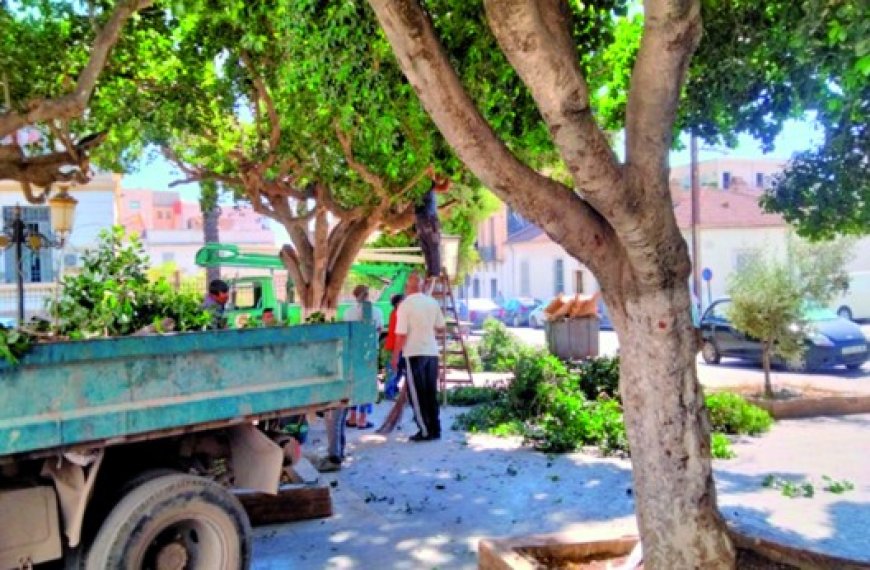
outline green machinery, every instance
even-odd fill
[[[302,307],[293,301],[292,289],[287,291],[287,302],[279,301],[274,282],[274,271],[286,269],[278,255],[244,251],[236,245],[230,244],[208,243],[196,253],[196,264],[205,268],[218,266],[268,270],[269,275],[243,276],[227,279],[231,289],[231,294],[226,313],[227,321],[231,328],[239,328],[250,319],[261,319],[264,308],[273,308],[276,319],[287,324],[299,324],[302,319]],[[383,285],[380,294],[373,304],[381,310],[386,321],[392,311],[390,300],[393,295],[403,293],[408,276],[416,266],[424,263],[417,247],[362,250],[350,272],[360,277],[372,279]],[[351,303],[340,303],[337,309],[337,319],[341,318]],[[288,290],[293,282],[288,281]]]

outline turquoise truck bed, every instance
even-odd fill
[[[376,391],[377,338],[371,322],[355,322],[284,327],[187,333],[161,336],[129,337],[35,345],[16,368],[0,362],[0,456],[38,452],[88,443],[109,443],[153,437],[165,432],[197,430],[199,426],[238,422],[248,418],[263,417],[283,411],[375,401]]]

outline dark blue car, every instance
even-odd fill
[[[831,310],[820,308],[807,308],[804,313],[804,321],[807,325],[805,336],[805,351],[798,362],[785,362],[775,358],[774,363],[793,370],[813,370],[843,365],[850,370],[858,370],[868,358],[868,342],[858,325],[839,316]],[[703,341],[701,353],[705,363],[717,365],[722,357],[731,357],[760,363],[762,358],[761,342],[734,329],[727,316],[731,302],[728,298],[718,300],[708,307],[701,319],[700,325]]]

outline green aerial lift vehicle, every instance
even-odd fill
[[[196,264],[205,268],[218,266],[269,270],[269,275],[246,276],[227,279],[231,293],[225,314],[229,328],[241,328],[248,322],[261,320],[264,309],[271,308],[279,322],[290,325],[302,322],[302,306],[293,302],[292,281],[288,281],[287,302],[280,301],[276,291],[273,276],[274,271],[286,269],[278,255],[244,251],[232,244],[208,243],[196,253]],[[416,266],[421,266],[424,262],[418,248],[393,248],[361,251],[356,263],[350,268],[354,275],[376,279],[385,285],[373,305],[381,309],[386,323],[392,311],[390,300],[393,295],[404,292],[408,276]],[[353,303],[339,303],[336,316],[340,321],[346,309]]]

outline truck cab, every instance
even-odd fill
[[[225,312],[228,328],[244,328],[248,322],[261,322],[264,309],[269,308],[273,309],[275,317],[279,322],[290,325],[300,324],[302,311],[298,304],[281,301],[278,297],[272,276],[247,276],[228,280],[230,287],[230,298]]]

